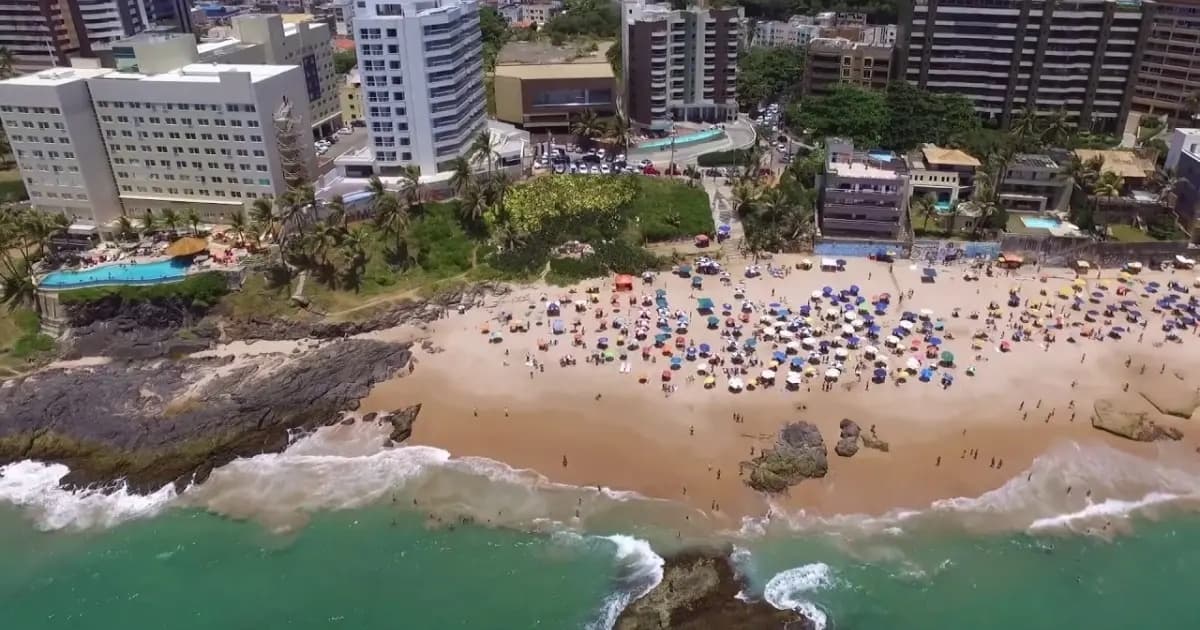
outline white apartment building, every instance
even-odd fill
[[[193,64],[169,72],[148,75],[113,71],[87,80],[122,205],[128,215],[139,216],[146,210],[195,208],[206,220],[221,221],[257,198],[278,196],[287,190],[285,170],[278,148],[276,113],[286,103],[290,104],[296,129],[308,129],[310,121],[303,73],[297,66]],[[297,141],[307,173],[313,173],[314,157],[312,144],[302,134]]]
[[[108,69],[54,68],[0,82],[0,112],[33,206],[44,212],[65,214],[75,221],[103,230],[122,213],[138,217],[148,209],[194,209],[208,221],[221,221],[258,198],[278,196],[287,189],[285,173],[293,170],[280,155],[278,110],[289,105],[291,129],[299,130],[297,164],[312,174],[316,157],[304,131],[310,127],[304,75],[297,66],[193,64],[165,72],[145,74]]]
[[[73,223],[97,226],[112,221],[121,214],[121,205],[113,178],[86,82],[91,77],[106,74],[107,70],[58,68],[18,77],[0,82],[0,116],[32,205],[43,212],[68,216]]]
[[[752,45],[757,46],[776,48],[781,47],[805,47],[812,40],[821,36],[822,25],[816,23],[813,18],[805,16],[794,16],[787,21],[759,21],[755,23]]]
[[[486,128],[481,38],[476,0],[358,0],[354,23],[358,59],[371,155],[342,156],[335,162],[349,172],[391,174],[408,165],[417,165],[424,177],[448,170],[454,158],[467,154],[474,138]]]

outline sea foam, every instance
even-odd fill
[[[593,630],[609,630],[613,628],[621,612],[631,603],[644,596],[661,583],[664,573],[664,559],[655,552],[647,541],[624,535],[612,535],[601,538],[616,545],[616,558],[619,565],[616,591],[603,601],[599,617],[588,627]]]
[[[113,488],[69,490],[60,487],[60,481],[70,472],[68,466],[25,460],[0,467],[0,502],[10,503],[24,510],[39,530],[81,529],[110,527],[128,520],[155,516],[168,506],[176,496],[173,485],[168,485],[151,494],[143,495],[132,493],[122,484]]]
[[[764,589],[763,599],[779,610],[797,610],[814,622],[818,630],[827,628],[827,615],[816,605],[803,596],[833,585],[832,571],[827,564],[818,562],[804,565],[778,573],[769,580]]]

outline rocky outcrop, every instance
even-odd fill
[[[685,552],[666,560],[662,582],[646,595],[626,607],[617,620],[614,630],[706,630],[711,629],[734,630],[768,630],[772,629],[815,630],[815,623],[796,612],[779,610],[764,602],[749,602],[738,599],[736,595],[744,589],[729,561],[727,551],[701,550]]]
[[[402,443],[410,437],[415,423],[422,407],[421,403],[413,406],[394,410],[385,419],[392,425],[393,430],[389,436],[389,440],[393,445]]]
[[[860,436],[864,447],[880,451],[885,453],[890,451],[890,446],[888,442],[878,437],[876,433],[873,431],[866,433],[862,433]]]
[[[156,298],[150,301],[128,301],[114,294],[88,302],[76,303],[67,306],[68,333],[63,340],[65,358],[88,356],[104,356],[122,359],[146,359],[184,354],[208,348],[218,335],[215,326],[200,323],[207,310],[179,297]]]
[[[361,319],[350,321],[332,321],[327,319],[297,320],[269,318],[228,319],[221,323],[226,340],[256,339],[261,340],[330,339],[341,338],[403,325],[428,323],[444,317],[446,313],[462,308],[466,310],[478,305],[489,295],[500,295],[508,292],[508,288],[501,285],[481,284],[458,290],[441,293],[427,300],[405,300],[383,306]]]
[[[283,450],[294,430],[309,430],[337,422],[342,411],[355,409],[373,384],[397,374],[410,360],[409,345],[350,339],[284,357],[270,354],[234,362],[230,359],[186,359],[175,361],[116,362],[84,369],[46,370],[0,384],[0,465],[25,458],[64,463],[72,469],[63,482],[75,486],[125,479],[134,491],[153,491],[173,481],[180,485],[205,479],[209,471],[238,457]]]
[[[751,462],[743,462],[743,468],[750,468],[747,484],[761,492],[778,493],[807,478],[824,477],[828,470],[827,449],[818,428],[809,422],[800,421],[784,425],[774,448],[766,449]]]
[[[843,419],[839,425],[840,431],[840,438],[834,449],[836,454],[843,457],[851,457],[858,452],[859,444],[859,438],[861,430],[858,424],[849,419]]]
[[[1132,440],[1146,442],[1162,440],[1181,440],[1184,434],[1177,428],[1158,424],[1147,412],[1122,407],[1114,401],[1101,399],[1095,403],[1092,427]]]

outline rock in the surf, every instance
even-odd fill
[[[390,441],[394,444],[398,444],[403,442],[411,436],[413,427],[421,410],[422,404],[417,404],[412,406],[395,410],[390,413],[386,418],[393,428],[393,430],[389,437]]]
[[[828,452],[818,428],[809,422],[800,421],[784,425],[774,448],[766,449],[752,461],[743,463],[743,467],[751,470],[746,483],[757,490],[772,493],[782,492],[804,479],[822,477],[827,473],[828,465],[827,456]]]
[[[663,580],[646,595],[631,604],[622,612],[614,626],[615,630],[695,630],[719,628],[723,630],[763,630],[768,629],[815,630],[815,624],[800,613],[777,609],[765,602],[747,602],[736,597],[744,588],[728,559],[727,550],[693,550],[665,559]]]
[[[1180,440],[1183,436],[1183,432],[1174,427],[1157,424],[1148,412],[1122,407],[1113,401],[1101,399],[1095,403],[1092,424],[1095,428],[1132,440],[1146,442],[1162,440]]]
[[[836,454],[843,457],[851,457],[856,454],[859,448],[858,442],[861,431],[860,427],[854,421],[847,418],[842,420],[839,426],[841,431],[839,440],[834,449]]]

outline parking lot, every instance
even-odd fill
[[[324,151],[318,149],[315,142],[314,147],[317,151],[318,173],[322,174],[332,169],[334,159],[342,154],[364,147],[368,139],[367,130],[363,127],[350,127],[348,133],[340,132],[334,136],[336,142],[331,142]]]
[[[554,145],[548,155],[544,154],[535,159],[533,166],[535,170],[552,172],[558,174],[601,174],[638,173],[657,174],[657,171],[649,160],[642,160],[637,163],[628,163],[625,153],[612,153],[603,148],[584,150],[576,146]]]

